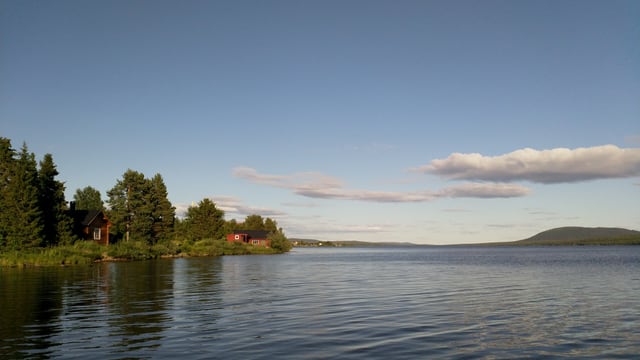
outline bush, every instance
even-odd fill
[[[153,257],[170,256],[176,256],[182,252],[179,244],[173,241],[169,240],[164,240],[157,243],[151,246],[150,252]]]
[[[189,248],[184,250],[191,256],[219,256],[225,254],[219,240],[218,241],[211,239],[204,239],[196,241],[188,247]]]
[[[285,236],[281,231],[272,233],[268,236],[271,241],[271,247],[278,252],[282,253],[290,251],[292,247],[291,243]]]
[[[148,259],[152,258],[150,247],[146,243],[139,241],[122,241],[115,244],[111,245],[107,247],[107,256],[111,258],[117,259],[134,260],[141,260]]]
[[[223,255],[243,255],[250,254],[249,248],[244,243],[238,242],[229,242],[225,240],[222,240],[223,244],[222,243],[223,249]]]

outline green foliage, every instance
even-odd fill
[[[225,222],[223,226],[223,234],[225,235],[233,233],[234,230],[240,230],[238,227],[238,225],[235,219],[231,219],[231,220]]]
[[[157,242],[150,247],[150,253],[153,258],[164,257],[172,257],[181,255],[182,250],[179,243],[175,241],[166,239]]]
[[[184,223],[186,232],[189,239],[198,240],[210,238],[211,239],[222,239],[226,235],[225,230],[224,211],[217,208],[214,202],[207,198],[205,198],[196,205],[198,206],[190,206],[187,211],[186,217]]]
[[[102,201],[100,192],[96,189],[90,186],[88,186],[82,189],[77,189],[74,195],[74,199],[75,205],[76,210],[104,210],[104,202]]]
[[[64,184],[56,179],[58,173],[51,154],[46,154],[40,164],[40,170],[36,166],[35,154],[29,152],[26,143],[22,147],[20,153],[16,153],[11,147],[10,140],[0,137],[0,250],[23,250],[36,247],[63,244],[70,244],[75,240],[72,231],[72,220],[65,214],[66,204],[64,196]]]
[[[2,216],[0,220],[2,243],[7,250],[21,250],[36,247],[42,245],[43,225],[42,212],[40,207],[38,174],[36,166],[35,155],[29,152],[27,146],[23,144],[21,151],[17,156],[10,148],[10,142],[3,141],[2,146],[6,147],[1,151],[4,156],[15,156],[2,159],[3,182],[1,186],[0,205]]]
[[[112,224],[113,238],[120,241],[107,247],[101,246],[92,241],[78,241],[73,232],[73,219],[69,216],[64,195],[64,183],[55,179],[59,175],[51,154],[45,155],[38,169],[34,154],[29,152],[25,143],[18,153],[12,147],[9,139],[0,137],[0,266],[39,266],[81,264],[107,260],[138,260],[169,256],[209,256],[255,254],[269,254],[287,251],[292,247],[274,220],[256,215],[249,215],[241,225],[234,220],[225,222],[223,212],[209,199],[202,200],[199,204],[188,209],[186,218],[182,221],[175,218],[175,209],[168,200],[168,193],[161,174],[148,179],[141,173],[129,169],[108,193],[110,209],[108,215]],[[225,235],[236,229],[265,230],[271,232],[272,248],[225,241]],[[105,209],[98,190],[88,186],[75,192],[76,210],[90,210]]]
[[[72,232],[72,219],[64,212],[67,210],[64,192],[65,188],[63,183],[55,179],[58,173],[51,154],[46,154],[40,164],[40,169],[38,174],[39,184],[39,200],[43,223],[43,235],[44,245],[48,246],[60,244],[70,244],[74,241],[74,236]]]
[[[272,219],[267,217],[264,221],[264,230],[271,232],[277,232],[278,230],[277,223],[276,221]]]
[[[11,266],[15,267],[36,266],[49,266],[72,265],[90,264],[101,258],[102,247],[92,242],[79,242],[73,245],[59,246],[44,248],[33,248],[19,251],[15,250],[0,253],[0,266]]]
[[[157,173],[150,181],[150,187],[149,200],[152,206],[151,215],[153,219],[152,232],[152,244],[162,240],[166,240],[170,238],[173,232],[175,213],[175,209],[168,199],[168,192],[161,175]]]
[[[224,254],[224,243],[220,240],[207,239],[204,239],[193,242],[185,251],[189,256],[219,256]]]
[[[152,258],[151,249],[147,243],[143,241],[136,241],[132,240],[130,241],[122,241],[112,245],[108,246],[106,253],[109,258],[119,260],[144,260]]]
[[[112,189],[108,191],[110,209],[108,215],[113,225],[112,230],[117,237],[125,240],[140,241],[153,244],[160,240],[169,238],[172,233],[175,209],[167,199],[167,192],[162,177],[158,174],[152,179],[146,179],[143,174],[129,169]]]
[[[282,253],[290,251],[292,247],[292,244],[285,236],[282,231],[271,232],[268,238],[271,240],[271,248],[277,251]]]
[[[183,245],[183,252],[189,256],[211,256],[234,255],[263,254],[272,254],[276,252],[272,249],[259,246],[253,246],[238,242],[231,242],[221,239],[204,239],[193,242],[187,243]]]
[[[242,229],[245,230],[265,230],[265,226],[263,218],[259,215],[254,214],[246,217],[244,222],[242,225]]]
[[[12,174],[14,171],[16,152],[11,146],[11,143],[9,139],[0,137],[0,249],[7,248],[8,246],[8,238],[12,231],[11,227],[12,221],[12,211],[10,210],[13,199],[13,195],[11,192],[11,186]]]

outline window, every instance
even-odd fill
[[[252,244],[254,245],[258,245],[260,244],[260,240],[252,240]]]
[[[101,228],[98,227],[93,229],[93,239],[96,240],[101,240]]]

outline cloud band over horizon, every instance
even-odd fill
[[[288,175],[281,175],[263,174],[250,167],[237,167],[232,170],[234,176],[251,182],[289,190],[298,195],[312,198],[369,201],[386,203],[401,202],[426,202],[441,198],[504,198],[524,196],[531,191],[527,188],[518,184],[495,183],[467,183],[444,188],[436,191],[428,190],[402,192],[390,191],[380,191],[345,188],[339,179],[319,173],[311,172]]]
[[[435,175],[452,180],[465,180],[467,183],[445,187],[437,190],[399,191],[381,191],[346,188],[340,179],[317,172],[304,172],[285,175],[264,174],[251,167],[237,167],[233,169],[233,176],[255,183],[290,190],[295,194],[311,198],[367,201],[384,203],[401,202],[427,202],[442,198],[504,198],[521,197],[529,194],[531,190],[525,186],[511,183],[517,181],[527,181],[544,184],[569,183],[599,179],[626,178],[640,175],[640,148],[620,148],[614,145],[604,145],[586,148],[539,150],[526,148],[497,156],[487,156],[477,153],[453,153],[444,159],[435,159],[428,164],[411,170]]]
[[[563,148],[557,148],[549,150],[537,150],[529,148],[522,149],[498,156],[485,156],[478,153],[454,153],[443,159],[432,160],[429,164],[413,169],[422,172],[436,175],[453,180],[484,181],[502,182],[525,181],[546,184],[578,182],[599,179],[624,178],[640,176],[640,148],[620,148],[614,145],[604,145],[595,147],[571,149]]]

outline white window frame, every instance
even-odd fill
[[[93,240],[101,240],[101,229],[100,227],[97,227],[93,228]]]

